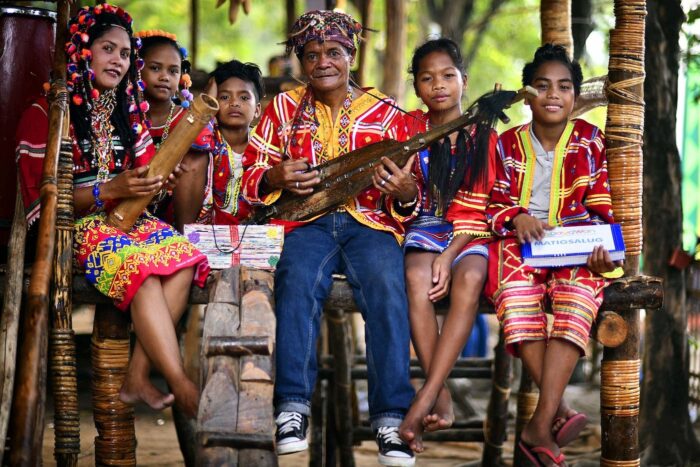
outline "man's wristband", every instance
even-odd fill
[[[100,187],[102,184],[102,182],[97,182],[93,185],[92,192],[94,199],[94,203],[97,208],[100,209],[104,206],[104,202],[100,198]]]

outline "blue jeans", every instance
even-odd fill
[[[275,406],[276,412],[297,411],[310,416],[310,402],[317,375],[317,342],[324,303],[331,289],[333,272],[345,274],[364,319],[367,356],[370,419],[373,429],[383,426],[399,426],[414,396],[414,391],[409,380],[409,325],[402,250],[392,234],[372,229],[359,223],[345,212],[333,212],[294,230],[286,236],[275,279],[276,314],[277,318]]]

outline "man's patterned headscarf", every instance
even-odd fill
[[[355,38],[363,31],[363,26],[347,14],[328,10],[317,10],[303,14],[293,25],[289,38],[286,42],[286,54],[294,51],[297,56],[301,56],[304,47],[308,42],[315,41],[323,42],[328,41],[338,42],[352,52],[356,49]]]

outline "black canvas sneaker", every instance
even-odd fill
[[[415,465],[415,456],[409,445],[402,440],[399,435],[398,427],[379,427],[376,436],[376,441],[379,449],[378,458],[379,464],[386,466],[411,467]]]
[[[281,412],[276,418],[275,422],[277,426],[276,435],[276,451],[278,455],[289,454],[305,450],[309,447],[306,437],[308,426],[308,417],[298,412]]]

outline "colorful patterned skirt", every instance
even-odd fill
[[[119,309],[126,310],[143,282],[151,275],[168,276],[182,269],[194,267],[195,271],[193,282],[202,288],[210,270],[206,257],[169,225],[146,213],[141,216],[128,234],[107,224],[105,212],[100,212],[86,216],[76,221],[74,239],[74,261],[76,266],[84,271],[87,278],[101,293],[113,299]]]
[[[448,246],[452,236],[453,228],[451,223],[440,217],[421,215],[414,220],[409,226],[405,238],[404,247],[405,251],[412,248],[416,249],[440,253]]]

